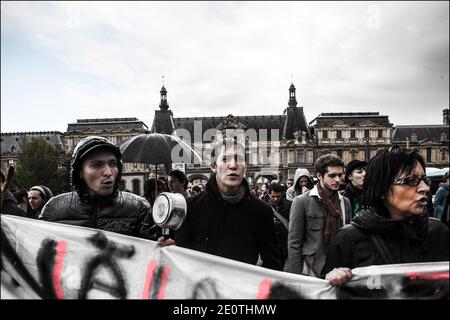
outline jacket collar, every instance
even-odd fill
[[[208,182],[206,184],[205,191],[206,191],[215,197],[215,198],[222,199],[219,190],[217,183],[215,174],[212,174]],[[250,196],[250,188],[246,179],[244,178],[243,177],[242,184],[246,191],[244,199]]]
[[[313,190],[312,188],[309,192],[309,196],[314,196],[319,198],[320,199],[321,199],[320,194],[319,196],[317,185],[314,185]],[[341,201],[343,197],[340,192],[338,192],[338,196],[340,201]],[[318,183],[320,183],[319,181]]]

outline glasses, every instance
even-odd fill
[[[394,178],[394,180],[393,184],[396,185],[401,185],[418,186],[422,180],[428,186],[432,185],[431,184],[431,180],[425,176],[420,177],[415,175],[414,175],[403,178]]]

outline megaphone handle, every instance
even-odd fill
[[[170,237],[170,229],[165,227],[162,227],[162,236],[164,239],[165,240],[169,239]]]

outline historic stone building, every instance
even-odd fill
[[[342,158],[345,164],[355,159],[364,160],[368,161],[376,153],[378,149],[391,145],[391,136],[393,124],[391,123],[386,115],[381,115],[377,112],[361,112],[357,113],[322,113],[311,121],[315,134],[315,142],[318,156],[329,153],[335,154]]]
[[[15,164],[21,152],[21,143],[38,136],[43,137],[59,150],[71,153],[78,142],[84,137],[91,135],[99,135],[107,138],[117,144],[137,135],[152,132],[174,134],[188,142],[203,158],[204,162],[185,166],[188,179],[197,182],[208,179],[211,173],[209,165],[212,142],[225,136],[236,136],[247,148],[247,178],[251,184],[260,183],[276,179],[283,181],[294,176],[295,170],[300,167],[307,168],[313,173],[313,164],[318,157],[327,153],[337,154],[347,163],[354,159],[366,160],[373,156],[378,150],[396,143],[420,149],[429,167],[448,167],[449,157],[449,117],[448,108],[443,111],[443,123],[438,125],[423,125],[393,126],[388,117],[377,112],[337,113],[322,113],[308,123],[304,117],[303,107],[297,107],[296,88],[292,83],[289,88],[289,100],[286,108],[280,110],[280,114],[257,116],[238,116],[228,115],[209,117],[174,117],[169,107],[166,87],[160,88],[161,100],[150,130],[144,122],[134,118],[79,119],[76,123],[69,123],[66,132],[37,132],[1,133],[1,162],[2,172],[6,171],[8,164]],[[143,195],[143,184],[154,170],[154,166],[135,163],[125,163],[121,184],[123,189],[127,189],[137,194]]]
[[[42,138],[59,151],[64,153],[66,149],[64,138],[64,134],[60,132],[54,131],[50,131],[46,132],[23,132],[5,133],[1,133],[0,143],[1,147],[1,172],[6,173],[9,166],[11,165],[15,166],[17,162],[22,151],[22,143],[31,141],[36,138]]]
[[[313,136],[304,116],[303,107],[297,107],[295,87],[292,83],[289,89],[288,107],[284,109],[283,114],[258,116],[235,116],[231,115],[212,117],[197,117],[175,118],[169,108],[167,97],[167,90],[163,87],[160,92],[161,96],[160,110],[156,110],[154,120],[151,131],[160,133],[175,134],[191,144],[194,149],[203,156],[204,162],[200,164],[188,165],[186,172],[190,180],[207,180],[211,173],[209,166],[209,158],[212,142],[225,136],[236,136],[247,148],[247,178],[251,184],[257,181],[261,182],[267,180],[279,179],[284,180],[293,175],[297,166],[289,156],[287,145],[303,149],[308,155],[313,153]]]
[[[399,125],[395,127],[393,134],[392,142],[401,145],[411,148],[418,148],[426,163],[427,167],[435,167],[440,168],[449,167],[449,109],[443,109],[443,122],[439,125]]]

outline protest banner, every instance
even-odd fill
[[[127,299],[316,299],[381,298],[395,299],[404,298],[448,298],[449,286],[449,262],[373,266],[353,269],[353,278],[344,286],[338,288],[331,286],[327,280],[268,269],[175,246],[161,247],[157,242],[123,235],[106,231],[5,215],[1,215],[2,233],[2,299],[110,299],[114,298]],[[15,280],[20,286],[11,285]]]

